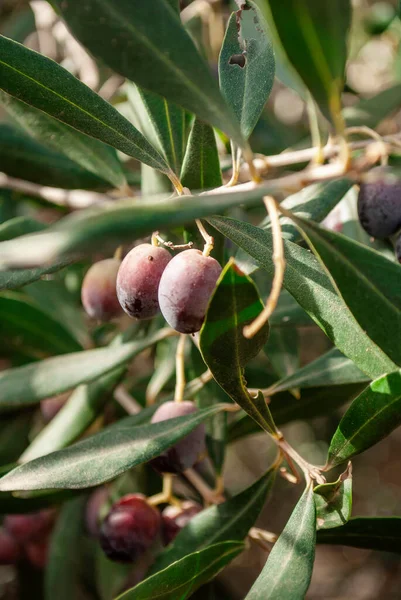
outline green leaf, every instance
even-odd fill
[[[115,478],[120,474],[137,465],[146,462],[159,455],[189,433],[207,418],[225,409],[226,405],[219,404],[186,416],[172,419],[164,422],[135,426],[135,419],[128,417],[94,435],[66,448],[36,459],[18,467],[0,479],[0,491],[6,491],[48,489],[81,489],[101,484]]]
[[[369,98],[363,98],[353,105],[343,109],[343,115],[345,119],[347,127],[356,126],[366,126],[374,128],[384,119],[388,117],[392,113],[399,109],[401,102],[401,84],[397,84],[380,92],[374,96]]]
[[[183,185],[193,190],[197,190],[220,187],[222,184],[222,179],[219,159],[215,136],[213,129],[208,125],[197,118],[193,125],[190,135],[181,174],[181,180]]]
[[[335,288],[341,296],[358,323],[376,345],[384,351],[396,365],[401,365],[401,347],[393,341],[401,336],[401,266],[389,260],[374,250],[340,234],[324,229],[309,221],[296,218],[294,220],[300,228],[306,240],[327,272]]]
[[[254,320],[263,309],[263,305],[253,282],[238,269],[233,261],[230,261],[222,272],[210,302],[203,326],[200,333],[200,348],[204,361],[212,373],[215,380],[232,399],[238,404],[264,429],[270,433],[275,433],[276,429],[265,401],[261,393],[255,399],[249,394],[244,377],[244,368],[247,362],[256,356],[266,342],[269,334],[269,325],[265,324],[259,332],[251,339],[245,338],[243,334],[244,326]]]
[[[279,426],[295,420],[308,420],[320,416],[325,416],[335,412],[338,408],[354,399],[357,394],[363,389],[364,384],[353,384],[314,388],[301,390],[301,395],[299,399],[286,392],[279,393],[273,397],[270,407],[275,423]],[[231,422],[228,433],[228,440],[232,442],[245,436],[260,433],[260,429],[256,423],[245,414],[239,414],[236,419]]]
[[[87,497],[83,495],[64,504],[59,516],[51,539],[48,562],[45,573],[45,600],[69,600],[80,597],[80,577],[81,564],[80,539],[83,528],[83,516]]]
[[[270,386],[266,393],[270,395],[295,388],[311,388],[336,385],[335,386],[355,383],[360,382],[368,382],[369,378],[349,359],[344,356],[338,349],[333,348],[315,360],[303,367],[299,369],[294,373],[282,379]]]
[[[373,342],[361,328],[343,301],[336,292],[328,276],[314,256],[306,250],[288,241],[284,241],[285,249],[286,268],[284,278],[284,286],[340,350],[371,378],[377,377],[383,373],[395,370],[396,366]],[[272,276],[274,272],[272,239],[270,234],[252,225],[223,217],[213,217],[208,220],[214,227],[252,256],[260,267],[264,269]]]
[[[263,507],[274,482],[275,470],[269,470],[262,478],[232,498],[221,504],[212,506],[202,511],[191,519],[190,523],[180,531],[174,540],[157,558],[151,569],[152,574],[161,570],[178,560],[185,557],[187,553],[197,551],[214,544],[230,540],[244,540],[249,530],[255,523]]]
[[[49,149],[23,133],[16,128],[4,123],[0,123],[0,162],[2,171],[10,176],[20,178],[22,172],[24,180],[47,186],[58,187],[66,189],[99,189],[107,187],[106,179],[97,177],[62,154]],[[91,138],[86,138],[89,142]]]
[[[201,218],[242,204],[251,205],[258,204],[265,194],[277,191],[277,186],[266,183],[266,185],[237,193],[219,193],[196,196],[185,196],[169,199],[141,199],[141,202],[133,203],[131,199],[117,200],[66,217],[50,228],[42,235],[20,237],[20,239],[0,244],[0,268],[35,266],[41,265],[58,257],[75,256],[79,253],[97,253],[101,244],[104,251],[108,248],[112,250],[125,242],[132,243],[132,239],[143,237],[159,229],[166,229],[192,222],[196,218]]]
[[[37,358],[54,354],[63,354],[78,351],[83,348],[65,327],[57,320],[51,317],[35,302],[16,293],[8,292],[0,296],[0,319],[1,323],[0,336],[0,343],[22,350]]]
[[[343,526],[332,529],[318,531],[317,536],[317,542],[324,544],[337,544],[375,550],[391,552],[401,554],[401,517],[375,517],[371,518],[363,517],[357,517],[351,519]]]
[[[45,312],[53,319],[57,321],[65,327],[78,342],[83,347],[91,347],[92,341],[88,333],[84,315],[80,305],[77,304],[73,295],[68,291],[63,282],[54,279],[50,279],[32,283],[25,287],[24,292],[30,296],[41,308]]]
[[[17,460],[20,455],[29,443],[29,435],[32,424],[32,411],[25,411],[18,415],[13,414],[9,416],[2,416],[0,424],[0,465],[5,465]]]
[[[312,485],[309,485],[299,501],[278,540],[275,544],[261,573],[248,594],[245,600],[303,600],[309,587],[312,574],[315,552],[316,530],[316,518],[314,498]]]
[[[155,131],[160,148],[163,153],[170,168],[179,176],[187,142],[187,116],[184,109],[168,101],[164,98],[156,94],[144,90],[138,89],[139,94]]]
[[[281,292],[277,306],[270,318],[270,326],[273,328],[288,328],[292,329],[295,327],[310,326],[314,324],[310,317],[288,292],[285,289]],[[238,257],[240,251],[236,252]]]
[[[279,377],[290,377],[299,369],[299,337],[296,328],[271,328],[268,342],[265,346],[264,350],[274,370]],[[298,386],[292,386],[293,389]]]
[[[113,371],[92,383],[80,386],[72,393],[67,402],[45,428],[36,436],[20,458],[20,462],[27,462],[65,447],[82,435],[101,413],[115,387],[120,381],[126,369],[122,368]],[[143,410],[135,423],[146,422],[148,413]]]
[[[327,216],[344,197],[348,193],[352,186],[352,182],[346,178],[333,181],[318,183],[310,185],[298,192],[287,197],[281,204],[285,209],[290,210],[297,216],[313,221],[320,222]],[[297,243],[302,240],[302,236],[298,229],[291,220],[280,214],[280,221],[282,230],[283,238],[292,242]],[[237,262],[244,272],[250,274],[258,268],[257,262],[252,260],[244,251],[239,250],[236,256]],[[259,226],[263,229],[267,231],[271,230],[270,218],[267,216]]]
[[[349,0],[339,0],[335,3],[316,0],[270,0],[269,5],[280,38],[288,58],[306,85],[325,116],[337,127],[337,116],[340,106],[340,97],[344,83],[344,73],[347,54],[347,37],[351,22],[351,6]],[[259,0],[261,5],[269,0]]]
[[[353,456],[362,452],[375,444],[388,435],[401,424],[401,372],[397,371],[380,377],[371,383],[353,402],[341,420],[331,441],[328,453],[328,464],[330,468],[348,460]]]
[[[275,73],[275,62],[273,49],[264,19],[256,5],[248,0],[243,4],[244,8],[232,13],[229,20],[219,59],[219,75],[221,91],[227,102],[233,109],[241,125],[241,131],[246,139],[250,136],[260,116],[272,89]]]
[[[230,562],[245,549],[245,544],[238,542],[229,541],[214,545],[189,555],[156,574],[146,579],[133,588],[120,595],[117,600],[148,600],[153,597],[162,600],[184,600],[188,598],[202,585],[214,577]]]
[[[101,59],[110,67],[142,88],[160,95],[195,114],[200,118],[223,130],[241,146],[244,142],[239,126],[223,99],[206,63],[197,51],[192,41],[182,25],[176,11],[163,0],[152,0],[152,2],[132,2],[128,0],[121,0],[116,4],[109,0],[88,0],[84,5],[78,0],[70,0],[67,4],[61,0],[54,0],[59,12],[66,21],[74,36],[95,56]]]
[[[5,241],[25,234],[34,233],[45,230],[47,225],[29,217],[22,216],[18,216],[8,220],[0,225],[0,241]]]
[[[5,370],[0,373],[0,411],[17,408],[34,404],[43,399],[56,395],[73,388],[83,383],[87,383],[124,365],[142,351],[165,337],[165,330],[160,331],[142,340],[131,342],[116,348],[112,346],[54,357],[19,367]]]
[[[67,157],[99,178],[107,181],[117,188],[125,185],[126,181],[121,164],[114,149],[84,134],[39,110],[7,94],[0,92],[0,103],[17,123],[29,134],[34,138]]]
[[[0,36],[0,89],[31,106],[36,108],[72,127],[164,172],[168,172],[168,167],[163,158],[136,129],[113,107],[62,67],[50,59],[35,52],[7,38]]]
[[[352,504],[352,468],[350,462],[345,472],[340,475],[337,481],[320,485],[314,488],[315,499],[317,519],[317,529],[331,529],[345,524],[351,518]]]

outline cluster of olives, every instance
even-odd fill
[[[92,496],[88,502],[86,518],[87,528],[92,535],[98,537],[102,549],[110,559],[120,562],[133,562],[158,540],[164,545],[169,544],[177,534],[202,507],[194,502],[183,502],[180,508],[168,506],[161,513],[149,503],[143,494],[132,494],[125,496],[115,503],[100,522],[102,509],[107,497],[107,491],[100,487]],[[160,473],[181,473],[195,464],[205,451],[205,429],[203,423],[185,437],[163,453],[150,461],[151,466]],[[153,415],[152,422],[158,422],[196,412],[197,408],[191,401],[183,402],[166,402],[159,407]]]
[[[121,263],[117,258],[104,260],[96,263],[88,270],[82,285],[82,303],[89,316],[105,322],[121,314],[121,307],[131,318],[142,319],[149,319],[161,312],[170,326],[180,333],[195,333],[201,329],[209,300],[221,271],[219,263],[213,258],[195,249],[186,250],[173,257],[166,248],[149,244],[141,244],[130,251]]]
[[[43,568],[46,566],[50,534],[54,524],[55,516],[55,512],[50,509],[34,513],[28,514],[15,514],[5,516],[0,531],[0,565],[14,565],[24,558],[37,568]]]
[[[358,199],[358,214],[361,225],[370,236],[381,240],[389,238],[397,234],[395,238],[395,252],[398,260],[401,262],[401,215],[401,185],[399,181],[395,180],[389,169],[385,167],[378,167],[371,170],[365,181],[361,184]]]

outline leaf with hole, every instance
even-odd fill
[[[269,333],[269,326],[267,322],[252,339],[245,338],[243,334],[243,328],[257,317],[264,308],[254,284],[250,278],[243,274],[231,260],[223,270],[209,304],[208,310],[200,334],[200,348],[204,361],[212,373],[215,380],[231,398],[245,410],[262,428],[271,433],[275,433],[276,429],[271,417],[270,412],[262,394],[258,394],[255,398],[251,396],[247,389],[244,377],[244,368],[247,362],[256,356],[267,341]]]
[[[303,600],[310,584],[315,556],[316,528],[316,515],[312,485],[309,485],[296,506],[284,529],[273,548],[262,571],[246,597],[246,600],[297,600]]]
[[[245,145],[238,123],[223,99],[206,63],[196,49],[192,41],[182,25],[178,13],[164,0],[152,0],[152,2],[133,2],[129,0],[120,0],[117,5],[110,0],[87,0],[84,5],[78,0],[70,0],[66,3],[61,0],[55,0],[56,7],[76,38],[95,56],[101,59],[110,67],[145,90],[153,92],[197,115],[198,117],[223,130],[240,145]]]
[[[227,102],[233,109],[241,125],[241,130],[245,138],[249,137],[255,126],[269,97],[273,85],[275,73],[275,62],[273,48],[264,18],[255,4],[249,0],[238,11],[231,14],[228,24],[219,59],[219,71],[220,89]]]

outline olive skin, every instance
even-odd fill
[[[164,545],[167,545],[172,542],[181,530],[184,527],[189,523],[194,516],[202,511],[203,507],[198,503],[189,500],[183,502],[180,508],[173,506],[168,506],[161,512],[162,522],[162,536]]]
[[[206,448],[205,441],[205,424],[201,424],[190,433],[160,455],[151,460],[149,463],[155,470],[161,473],[180,473],[187,469],[192,467],[197,461],[200,455],[205,452]],[[199,411],[193,402],[188,401],[178,402],[169,401],[164,403],[157,409],[150,422],[155,423],[182,416],[194,413]]]
[[[384,239],[393,235],[401,226],[401,182],[393,178],[386,167],[378,167],[370,171],[365,181],[361,183],[358,198],[358,214],[360,222],[365,231],[371,236],[378,239]]]
[[[222,270],[220,265],[214,258],[205,256],[199,250],[191,249],[182,252],[173,258],[168,265],[162,275],[159,287],[159,302],[161,311],[168,324],[178,332],[187,334],[199,331],[203,323],[210,298],[215,287]]]
[[[121,262],[117,259],[113,258],[103,260],[93,264],[87,272],[84,278],[81,290],[81,297],[82,303],[86,312],[90,317],[99,321],[106,322],[123,314],[116,293],[116,285],[117,275]]]
[[[6,531],[19,543],[23,544],[33,542],[40,540],[49,533],[53,526],[55,515],[54,510],[50,509],[46,509],[35,513],[27,514],[11,514],[6,516],[3,521],[3,525]]]
[[[9,532],[4,529],[0,529],[0,565],[13,565],[17,563],[21,556],[21,552],[20,547],[18,543],[15,539]]]
[[[151,546],[159,535],[161,528],[161,517],[159,511],[147,503],[145,495],[140,494],[128,494],[114,504],[103,521],[100,532],[100,545],[109,559],[118,562],[133,562]]]
[[[154,246],[150,244],[141,244],[130,251],[123,260],[119,269],[117,279],[117,295],[121,306],[126,313],[131,317],[139,319],[149,319],[159,314],[158,290],[161,277],[167,265],[171,259],[171,255],[166,249],[159,246]]]

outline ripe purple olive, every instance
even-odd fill
[[[43,540],[27,543],[24,548],[26,556],[32,565],[39,569],[44,569],[46,566],[48,561],[49,547],[49,536],[46,536]]]
[[[4,529],[0,529],[0,565],[13,565],[19,560],[21,553],[18,543],[15,539],[9,532]]]
[[[200,455],[205,452],[205,428],[202,423],[191,432],[173,446],[165,451],[160,455],[150,461],[151,466],[160,473],[179,473],[193,466],[198,460]],[[190,414],[198,411],[197,407],[190,401],[178,402],[169,401],[164,403],[157,409],[150,422],[155,423]]]
[[[100,535],[100,543],[103,550],[109,559],[119,562],[133,562],[152,545],[160,532],[161,526],[161,517],[159,511],[147,503],[145,495],[139,494],[131,494],[122,498],[114,504],[102,523]]]
[[[184,501],[180,508],[173,506],[167,506],[162,512],[162,532],[163,542],[166,546],[173,541],[182,528],[188,524],[194,516],[203,510],[201,505],[192,501]]]
[[[394,234],[401,226],[401,182],[391,177],[390,173],[386,167],[378,167],[371,170],[366,180],[361,184],[358,199],[358,214],[361,225],[370,236],[380,239],[384,239]]]
[[[3,521],[3,525],[7,532],[19,543],[23,544],[40,540],[51,531],[54,522],[55,514],[54,509],[47,509],[39,512],[28,514],[17,514],[7,515]]]
[[[142,319],[148,319],[153,317],[159,312],[158,291],[159,283],[164,270],[171,259],[171,255],[166,249],[159,246],[154,246],[150,244],[141,244],[130,251],[123,260],[119,269],[117,279],[117,295],[121,306],[126,313],[133,318]]]
[[[173,258],[164,271],[160,281],[159,290],[159,303],[162,314],[171,327],[182,333],[193,333],[199,331],[202,325],[210,298],[222,270],[220,264],[213,258],[204,256],[199,250],[192,249],[181,252]]]
[[[92,265],[86,274],[82,284],[81,295],[82,303],[86,312],[91,318],[106,322],[122,314],[121,307],[118,300],[116,292],[116,285],[117,275],[121,262],[117,259],[113,258],[100,261]]]

